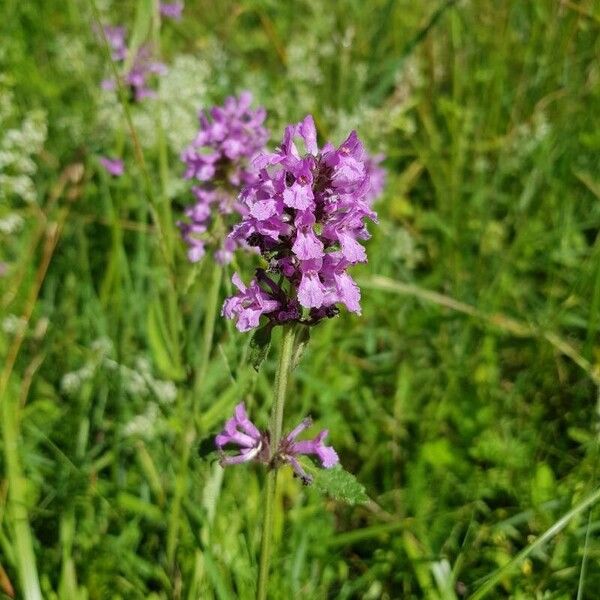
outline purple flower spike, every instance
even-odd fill
[[[267,435],[261,433],[248,417],[244,403],[241,403],[236,406],[233,417],[226,422],[223,431],[216,436],[215,443],[221,455],[220,462],[222,466],[238,464],[255,460],[261,460],[261,457],[268,456],[269,452],[269,447]],[[223,449],[227,445],[235,445],[239,447],[239,454],[228,456],[224,454]]]
[[[124,172],[124,164],[122,160],[118,159],[113,159],[108,157],[102,156],[99,160],[100,163],[109,174],[115,177],[123,176]]]
[[[252,164],[254,157],[263,149],[269,136],[263,124],[266,114],[264,108],[251,109],[252,95],[244,91],[239,97],[228,97],[223,106],[215,106],[207,113],[201,112],[199,116],[199,131],[194,141],[182,152],[181,159],[186,164],[185,178],[194,180],[199,183],[192,190],[196,198],[196,204],[184,212],[191,226],[204,228],[207,232],[215,213],[223,215],[227,225],[246,214],[247,209],[243,203],[237,200],[241,186],[256,181],[257,174]],[[223,241],[220,248],[215,251],[215,260],[221,264],[230,262],[236,249],[241,246],[248,249],[248,245],[241,239],[237,240],[230,237]],[[180,225],[184,240],[193,251],[194,246],[188,235],[187,222]],[[193,253],[188,251],[190,261]]]
[[[258,248],[270,267],[263,275],[261,284],[266,293],[271,294],[269,288],[277,288],[273,297],[279,303],[272,313],[262,311],[273,325],[295,320],[310,325],[338,313],[337,304],[345,305],[349,311],[360,313],[360,290],[347,271],[350,266],[368,261],[362,242],[369,238],[366,220],[376,221],[376,214],[370,206],[383,187],[384,171],[379,165],[383,157],[370,158],[355,131],[337,148],[328,143],[319,150],[313,118],[309,114],[302,122],[286,127],[281,145],[274,152],[260,154],[253,163],[259,172],[254,181],[248,182],[239,197],[246,209],[242,222],[234,228],[228,239]]]
[[[181,20],[182,12],[184,7],[182,2],[170,2],[172,3],[164,2],[160,2],[160,12],[162,16],[176,20]]]

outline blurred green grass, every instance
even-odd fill
[[[30,177],[38,200],[26,203],[13,191],[0,196],[0,220],[17,214],[21,230],[1,234],[0,258],[10,269],[0,280],[0,351],[5,369],[23,337],[4,395],[0,467],[0,593],[23,596],[18,577],[24,521],[15,507],[26,508],[44,598],[252,598],[254,591],[264,474],[253,467],[221,470],[212,451],[212,436],[242,397],[266,425],[274,368],[273,355],[257,376],[245,364],[248,339],[218,321],[215,347],[199,401],[202,438],[195,443],[188,469],[180,472],[181,436],[188,422],[210,267],[188,267],[171,223],[187,198],[176,151],[193,137],[193,111],[247,87],[267,109],[275,141],[284,124],[313,112],[322,138],[336,141],[354,127],[372,150],[387,153],[388,184],[368,248],[370,263],[355,272],[363,284],[363,316],[343,316],[317,328],[296,374],[286,416],[290,424],[308,412],[326,428],[345,465],[365,486],[372,502],[354,508],[323,499],[285,474],[280,491],[273,590],[275,598],[466,598],[598,486],[600,267],[600,67],[600,10],[593,0],[410,2],[403,0],[189,2],[181,22],[162,25],[162,52],[173,73],[162,83],[160,108],[131,108],[150,176],[150,200],[121,110],[98,90],[106,66],[103,51],[94,38],[91,4],[6,0],[1,9],[1,139],[43,110],[49,134]],[[593,598],[600,581],[597,506],[572,517],[563,530],[501,577],[489,598]],[[97,2],[103,21],[133,24],[137,2]],[[124,153],[128,176],[110,181],[97,167],[97,154]],[[183,494],[174,562],[166,558],[176,490]],[[16,452],[23,473],[17,505],[9,503],[8,474]],[[28,328],[18,319],[32,309]],[[15,450],[5,433],[18,435]]]

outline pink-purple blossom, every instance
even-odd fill
[[[199,114],[199,131],[195,139],[184,151],[181,157],[186,166],[185,178],[195,180],[196,184],[192,189],[196,202],[185,210],[186,219],[179,223],[182,236],[188,247],[188,258],[194,263],[205,254],[205,246],[211,233],[210,226],[216,215],[220,215],[225,227],[236,221],[247,212],[244,204],[237,199],[241,187],[254,181],[256,174],[251,160],[264,149],[269,134],[264,126],[266,113],[264,108],[252,109],[252,94],[244,92],[238,97],[228,97],[223,106],[215,106],[207,113],[203,111]],[[237,246],[247,246],[244,241],[223,237],[214,255],[218,263],[229,263]]]
[[[167,18],[170,18],[174,20],[181,20],[182,12],[184,7],[183,2],[160,2],[159,6],[161,15]]]
[[[370,186],[367,195],[367,202],[371,204],[380,197],[385,186],[386,176],[386,170],[380,165],[386,156],[380,153],[369,158],[366,163],[366,167],[370,181]]]
[[[123,175],[124,171],[124,162],[120,159],[103,156],[99,158],[99,162],[108,173],[113,176],[117,177]]]
[[[261,289],[256,280],[252,280],[248,286],[245,286],[236,272],[232,278],[232,282],[236,287],[238,291],[236,295],[226,300],[222,309],[222,314],[228,318],[237,318],[237,326],[240,331],[247,331],[257,327],[261,316],[266,313],[271,313],[279,308],[280,304],[276,299]]]
[[[111,48],[112,55],[112,59],[117,62],[125,60],[127,54],[126,35],[126,29],[121,26],[106,26],[103,28],[104,34]]]
[[[152,77],[165,74],[168,68],[162,63],[155,60],[152,45],[144,44],[138,49],[128,70],[122,74],[123,84],[129,87],[133,99],[137,102],[149,97],[153,97],[157,94],[150,86]],[[129,52],[126,41],[126,29],[121,26],[104,26],[103,31],[111,50],[112,60],[122,65],[126,64]],[[117,86],[114,78],[109,78],[102,81],[102,88],[106,90],[114,90]]]
[[[244,403],[240,403],[235,408],[233,417],[226,421],[223,431],[216,436],[215,443],[221,455],[220,462],[222,466],[237,464],[254,460],[268,462],[269,452],[268,436],[260,432],[248,417]],[[223,452],[223,448],[228,445],[238,446],[238,454],[232,455],[227,455]]]
[[[376,214],[371,207],[375,196],[381,191],[383,174],[378,158],[370,158],[354,130],[337,149],[329,142],[319,149],[313,117],[309,115],[302,122],[287,127],[281,144],[275,152],[261,154],[253,162],[259,174],[243,188],[240,198],[246,208],[242,222],[235,227],[228,238],[238,243],[245,243],[258,249],[269,265],[254,284],[275,302],[270,312],[263,308],[269,306],[264,298],[262,313],[273,325],[296,320],[312,325],[321,319],[336,315],[340,304],[353,312],[360,313],[360,290],[347,271],[349,267],[368,260],[362,242],[370,237],[366,227],[366,220],[376,221]],[[251,322],[257,323],[255,306],[243,301],[245,292],[240,290],[234,298],[240,298],[236,311],[224,310],[225,317],[236,318],[238,330],[247,331]],[[247,317],[252,306],[252,321]],[[230,298],[225,306],[233,305]]]
[[[324,468],[333,468],[339,461],[339,457],[333,447],[325,445],[324,440],[328,434],[328,430],[323,430],[311,440],[297,440],[298,436],[312,425],[312,420],[308,417],[281,439],[276,449],[271,448],[268,433],[260,431],[247,415],[244,403],[240,403],[236,407],[233,415],[225,424],[224,429],[215,437],[215,443],[220,454],[220,462],[222,466],[238,464],[251,461],[265,464],[272,468],[276,468],[288,464],[292,467],[295,475],[301,479],[304,484],[312,483],[312,478],[304,469],[298,459],[302,455],[315,457]],[[225,454],[225,447],[237,446],[235,454]]]
[[[278,451],[277,460],[284,464],[289,463],[297,476],[306,484],[312,483],[312,478],[302,467],[298,460],[298,456],[303,455],[315,456],[324,468],[332,468],[339,462],[339,458],[334,448],[323,443],[328,434],[328,430],[322,430],[313,440],[306,440],[296,441],[297,436],[312,425],[312,419],[307,417],[287,435],[283,437],[280,443]]]

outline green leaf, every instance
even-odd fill
[[[364,486],[358,481],[354,475],[345,470],[338,465],[330,469],[321,469],[316,472],[313,484],[315,488],[322,494],[333,499],[353,505],[365,502],[369,499],[366,493]]]
[[[136,57],[139,49],[148,38],[150,34],[151,30],[153,15],[153,0],[138,0],[137,5],[135,19],[129,43],[127,55],[124,66],[124,72],[128,72],[131,68]]]
[[[258,372],[261,365],[267,356],[270,346],[273,326],[270,323],[255,331],[251,339],[249,349],[249,360],[254,369]]]
[[[292,359],[292,369],[295,369],[298,365],[310,339],[310,328],[305,326],[298,331],[296,338],[296,345],[294,349],[294,353]]]
[[[180,362],[176,345],[170,336],[161,304],[157,299],[150,304],[147,315],[147,327],[148,343],[151,351],[152,357],[155,363],[162,375],[179,382],[185,378],[185,372]]]

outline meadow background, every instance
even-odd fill
[[[146,2],[94,0],[67,1],[3,0],[0,11],[0,598],[34,598],[26,590],[38,578],[45,599],[253,598],[265,472],[255,465],[221,470],[211,441],[237,402],[244,398],[259,423],[266,426],[275,362],[274,349],[258,374],[247,364],[248,338],[220,319],[201,394],[194,387],[211,262],[190,266],[174,223],[191,198],[178,153],[196,135],[196,112],[247,88],[266,109],[274,145],[286,124],[313,113],[321,139],[338,143],[355,127],[371,151],[386,153],[387,187],[377,205],[380,221],[367,245],[370,262],[354,270],[363,292],[363,315],[344,314],[317,327],[295,375],[285,419],[294,424],[308,412],[326,428],[343,464],[364,485],[370,500],[351,507],[298,484],[287,470],[280,480],[272,598],[340,599],[467,598],[489,583],[489,598],[595,598],[600,585],[598,430],[600,407],[600,5],[593,0],[293,0],[196,0],[186,2],[182,20],[156,23],[152,34],[170,71],[158,81],[161,97],[124,109],[114,94],[99,89],[109,70],[106,54],[95,33],[95,23],[135,25]],[[112,179],[97,163],[101,154],[124,156],[126,175]],[[182,463],[190,419],[199,427],[189,458]],[[145,167],[136,153],[127,115],[135,128]]]

